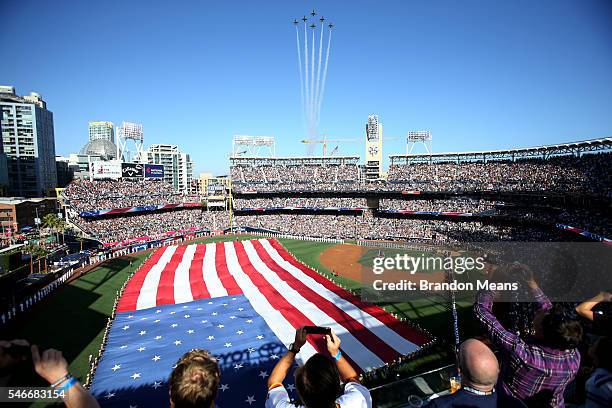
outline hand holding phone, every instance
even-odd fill
[[[331,334],[331,329],[330,327],[310,326],[304,326],[304,331],[305,329],[306,334],[314,334],[327,335]]]

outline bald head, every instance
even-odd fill
[[[496,383],[499,373],[499,365],[496,357],[487,345],[476,339],[469,339],[461,344],[459,352],[459,365],[461,370],[462,380],[468,385],[480,390],[487,391],[491,390]]]

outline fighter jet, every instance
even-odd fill
[[[314,17],[316,14],[315,10],[313,9],[310,14]]]
[[[303,22],[306,22],[308,19],[305,15],[302,19]]]
[[[323,16],[319,19],[322,24],[325,20]]]
[[[328,26],[331,30],[334,26],[334,25],[330,23]]]
[[[310,27],[311,29],[315,29],[316,27],[316,25],[315,24],[311,24]]]
[[[294,25],[298,25],[299,23],[297,19],[296,18],[293,22]]]

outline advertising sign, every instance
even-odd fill
[[[93,179],[117,179],[121,177],[121,163],[114,161],[92,161],[91,164],[91,172]]]
[[[144,167],[145,174],[145,178],[150,179],[163,179],[164,175],[164,166],[160,164],[145,164],[145,169]]]
[[[122,178],[140,178],[144,177],[144,164],[136,163],[121,163]]]

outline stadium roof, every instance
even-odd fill
[[[511,149],[481,151],[414,154],[410,155],[390,155],[391,164],[396,164],[402,162],[422,162],[445,161],[469,161],[499,159],[511,160],[523,158],[547,158],[551,156],[562,155],[579,155],[584,152],[603,151],[612,149],[612,138],[608,138],[594,139],[582,141],[531,147]]]

